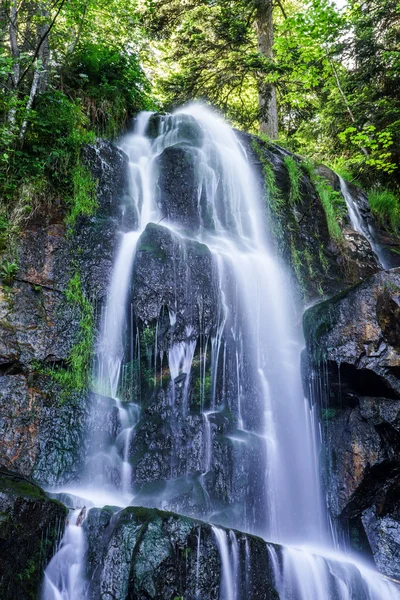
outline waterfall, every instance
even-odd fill
[[[240,600],[240,554],[236,536],[216,526],[221,524],[257,534],[268,540],[284,545],[281,556],[270,555],[281,600],[353,599],[355,586],[362,580],[366,600],[392,600],[397,592],[389,583],[338,553],[331,560],[333,549],[319,476],[319,442],[316,410],[304,399],[300,370],[301,335],[294,325],[293,298],[283,264],[274,252],[266,223],[263,195],[240,140],[225,122],[202,105],[192,104],[166,117],[158,117],[157,134],[147,135],[151,114],[146,113],[138,117],[135,131],[122,139],[121,146],[128,155],[131,192],[137,217],[137,229],[122,234],[104,314],[95,374],[98,397],[95,418],[104,402],[118,412],[118,431],[111,443],[94,432],[87,468],[79,491],[99,506],[106,491],[117,505],[139,504],[145,497],[147,505],[174,510],[211,521],[221,560],[221,600]],[[140,362],[145,332],[149,349],[148,386],[155,398],[158,392],[166,397],[165,412],[171,411],[170,425],[174,427],[169,459],[163,458],[168,475],[161,491],[146,495],[146,485],[135,481],[131,450],[143,409],[137,399],[120,397],[124,367]],[[157,234],[162,237],[160,274],[170,273],[153,338],[132,313],[131,281],[141,252],[154,253],[151,244],[142,242]],[[69,574],[78,562],[83,562],[82,529],[70,524],[61,546],[46,571],[46,590],[50,584],[54,596],[47,592],[44,600],[80,600],[85,597],[83,588],[66,593],[64,579],[54,575],[62,561],[71,563],[63,570]],[[172,206],[170,184],[161,185],[163,158],[171,149],[185,158],[188,172],[193,167],[192,205]],[[194,266],[207,259],[208,276],[212,282],[214,304],[206,315],[201,293],[180,311],[177,290],[183,280],[183,293],[189,300],[195,285],[188,265],[195,251]],[[198,420],[190,413],[191,383],[197,368],[199,389]],[[222,432],[231,461],[220,466],[215,451]],[[185,494],[177,495],[176,489],[201,489],[203,502],[188,504]],[[62,550],[73,545],[71,534],[76,535],[76,550],[64,558]],[[197,428],[202,434],[191,446],[186,438]],[[161,382],[166,362],[170,379],[165,385]],[[248,566],[251,561],[247,543],[243,558]],[[218,482],[223,492],[214,492],[210,482]],[[200,538],[199,534],[197,564],[200,560]],[[183,196],[191,191],[182,187]],[[221,471],[229,472],[225,480]]]

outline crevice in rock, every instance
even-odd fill
[[[61,294],[64,294],[64,291],[53,286],[50,286],[31,281],[23,278],[19,278],[17,277],[16,276],[15,281],[28,284],[34,288],[41,288],[54,292]]]
[[[0,364],[0,377],[3,376],[20,375],[25,373],[23,366],[23,365],[17,361],[12,362]]]
[[[388,385],[387,379],[373,371],[369,369],[360,369],[351,364],[342,362],[339,366],[335,361],[328,361],[327,365],[330,389],[333,393],[331,397],[336,404],[348,406],[355,406],[357,403],[356,396],[362,397],[363,396],[392,399],[399,399],[399,394]]]
[[[380,505],[383,503],[386,489],[385,485],[388,480],[394,480],[400,476],[400,465],[399,461],[389,460],[385,460],[378,464],[366,469],[364,478],[362,482],[355,491],[347,505],[340,515],[341,518],[348,519],[356,518],[366,509],[374,504]]]

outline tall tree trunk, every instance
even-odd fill
[[[15,97],[13,98],[14,104],[10,109],[8,113],[8,122],[10,125],[10,130],[12,131],[15,124],[16,116],[16,99],[20,70],[19,60],[20,54],[17,37],[17,27],[18,13],[17,0],[12,0],[10,8],[9,35],[11,51],[11,55],[13,60],[13,67],[11,76],[12,88],[15,93]]]
[[[41,62],[41,70],[38,87],[39,93],[45,92],[48,86],[50,62],[50,43],[49,39],[50,17],[49,11],[46,5],[47,1],[41,1],[39,9],[39,13],[43,21],[38,25],[37,30],[38,39],[43,41],[40,48],[39,54],[38,56]]]
[[[272,139],[277,139],[278,135],[278,118],[276,94],[276,90],[275,85],[261,81],[259,85],[260,130],[261,133],[265,133]],[[256,25],[258,40],[258,51],[268,58],[273,59],[273,53],[274,36],[273,27],[273,11],[272,0],[256,0]]]

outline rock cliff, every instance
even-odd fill
[[[308,310],[304,319],[310,366],[310,375],[315,385],[311,387],[321,404],[327,454],[326,485],[331,511],[335,517],[348,523],[352,545],[372,553],[378,567],[389,576],[399,579],[400,534],[399,505],[400,467],[400,332],[399,328],[400,300],[400,268],[376,274],[361,284]]]

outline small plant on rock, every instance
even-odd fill
[[[8,285],[12,283],[13,282],[15,278],[19,268],[17,263],[12,261],[6,261],[2,264],[1,268],[1,272],[0,270],[1,277],[4,283]]]

